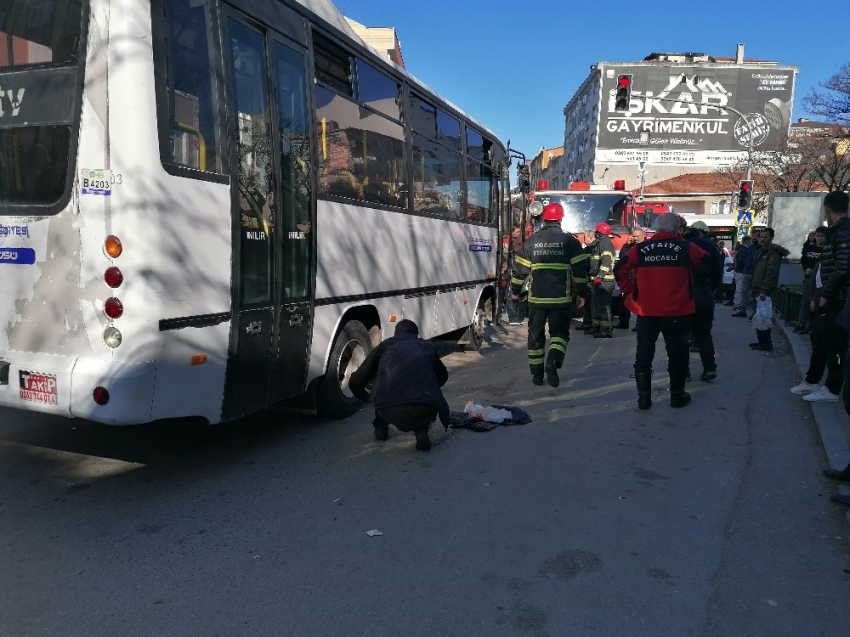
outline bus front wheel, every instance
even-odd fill
[[[363,362],[372,348],[368,332],[361,322],[353,320],[345,324],[336,338],[331,354],[326,374],[317,391],[316,401],[317,413],[321,416],[337,419],[349,417],[358,411],[362,402],[354,396],[349,387],[350,377]]]
[[[493,313],[491,298],[479,303],[474,315],[473,320],[468,329],[464,346],[464,351],[479,351],[484,343],[484,335],[485,329]]]

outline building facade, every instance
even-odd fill
[[[639,188],[641,164],[645,169],[644,178],[647,185],[689,173],[703,173],[734,164],[766,142],[789,134],[797,68],[772,61],[744,59],[743,45],[739,45],[735,58],[717,58],[701,53],[652,53],[639,62],[600,62],[592,66],[590,73],[565,107],[564,154],[559,166],[562,182],[585,181],[608,184],[624,179],[629,190]],[[616,111],[614,97],[616,84],[621,74],[631,77],[631,94],[627,111]],[[729,109],[737,110],[747,116],[746,121]]]
[[[401,43],[397,35],[396,29],[392,27],[368,27],[346,17],[345,20],[357,35],[368,45],[374,49],[380,54],[393,62],[404,69],[404,60],[402,54]]]

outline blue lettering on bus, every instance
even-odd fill
[[[489,245],[469,244],[469,251],[484,252],[491,252],[493,246]]]
[[[29,237],[29,230],[28,226],[11,226],[0,224],[0,237],[12,236]]]
[[[35,250],[30,248],[0,248],[0,264],[31,265],[36,262],[36,257]]]

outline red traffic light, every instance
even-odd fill
[[[618,80],[618,86],[624,88],[629,86],[631,82],[631,77],[624,75],[625,76],[620,76]]]
[[[741,183],[741,189],[745,191],[746,191],[750,190],[751,186],[751,184],[750,183],[745,181]]]

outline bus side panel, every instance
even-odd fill
[[[162,167],[158,138],[150,5],[136,0],[112,0],[109,88],[109,124],[113,173],[121,176],[121,184],[116,184],[111,199],[111,230],[124,244],[123,256],[113,261],[124,273],[124,282],[118,291],[125,308],[124,315],[113,323],[123,332],[123,343],[114,353],[115,360],[156,362],[156,380],[150,418],[197,415],[216,423],[220,418],[229,334],[229,324],[160,331],[160,321],[231,312],[231,277],[232,235],[230,185],[171,175]],[[192,366],[192,356],[206,357],[206,363]],[[107,258],[100,267],[108,267]]]
[[[320,200],[318,204],[317,227],[318,257],[316,299],[332,298],[392,291],[414,290],[419,288],[485,280],[496,273],[496,254],[498,231],[494,228],[455,222],[449,220],[387,211]]]

